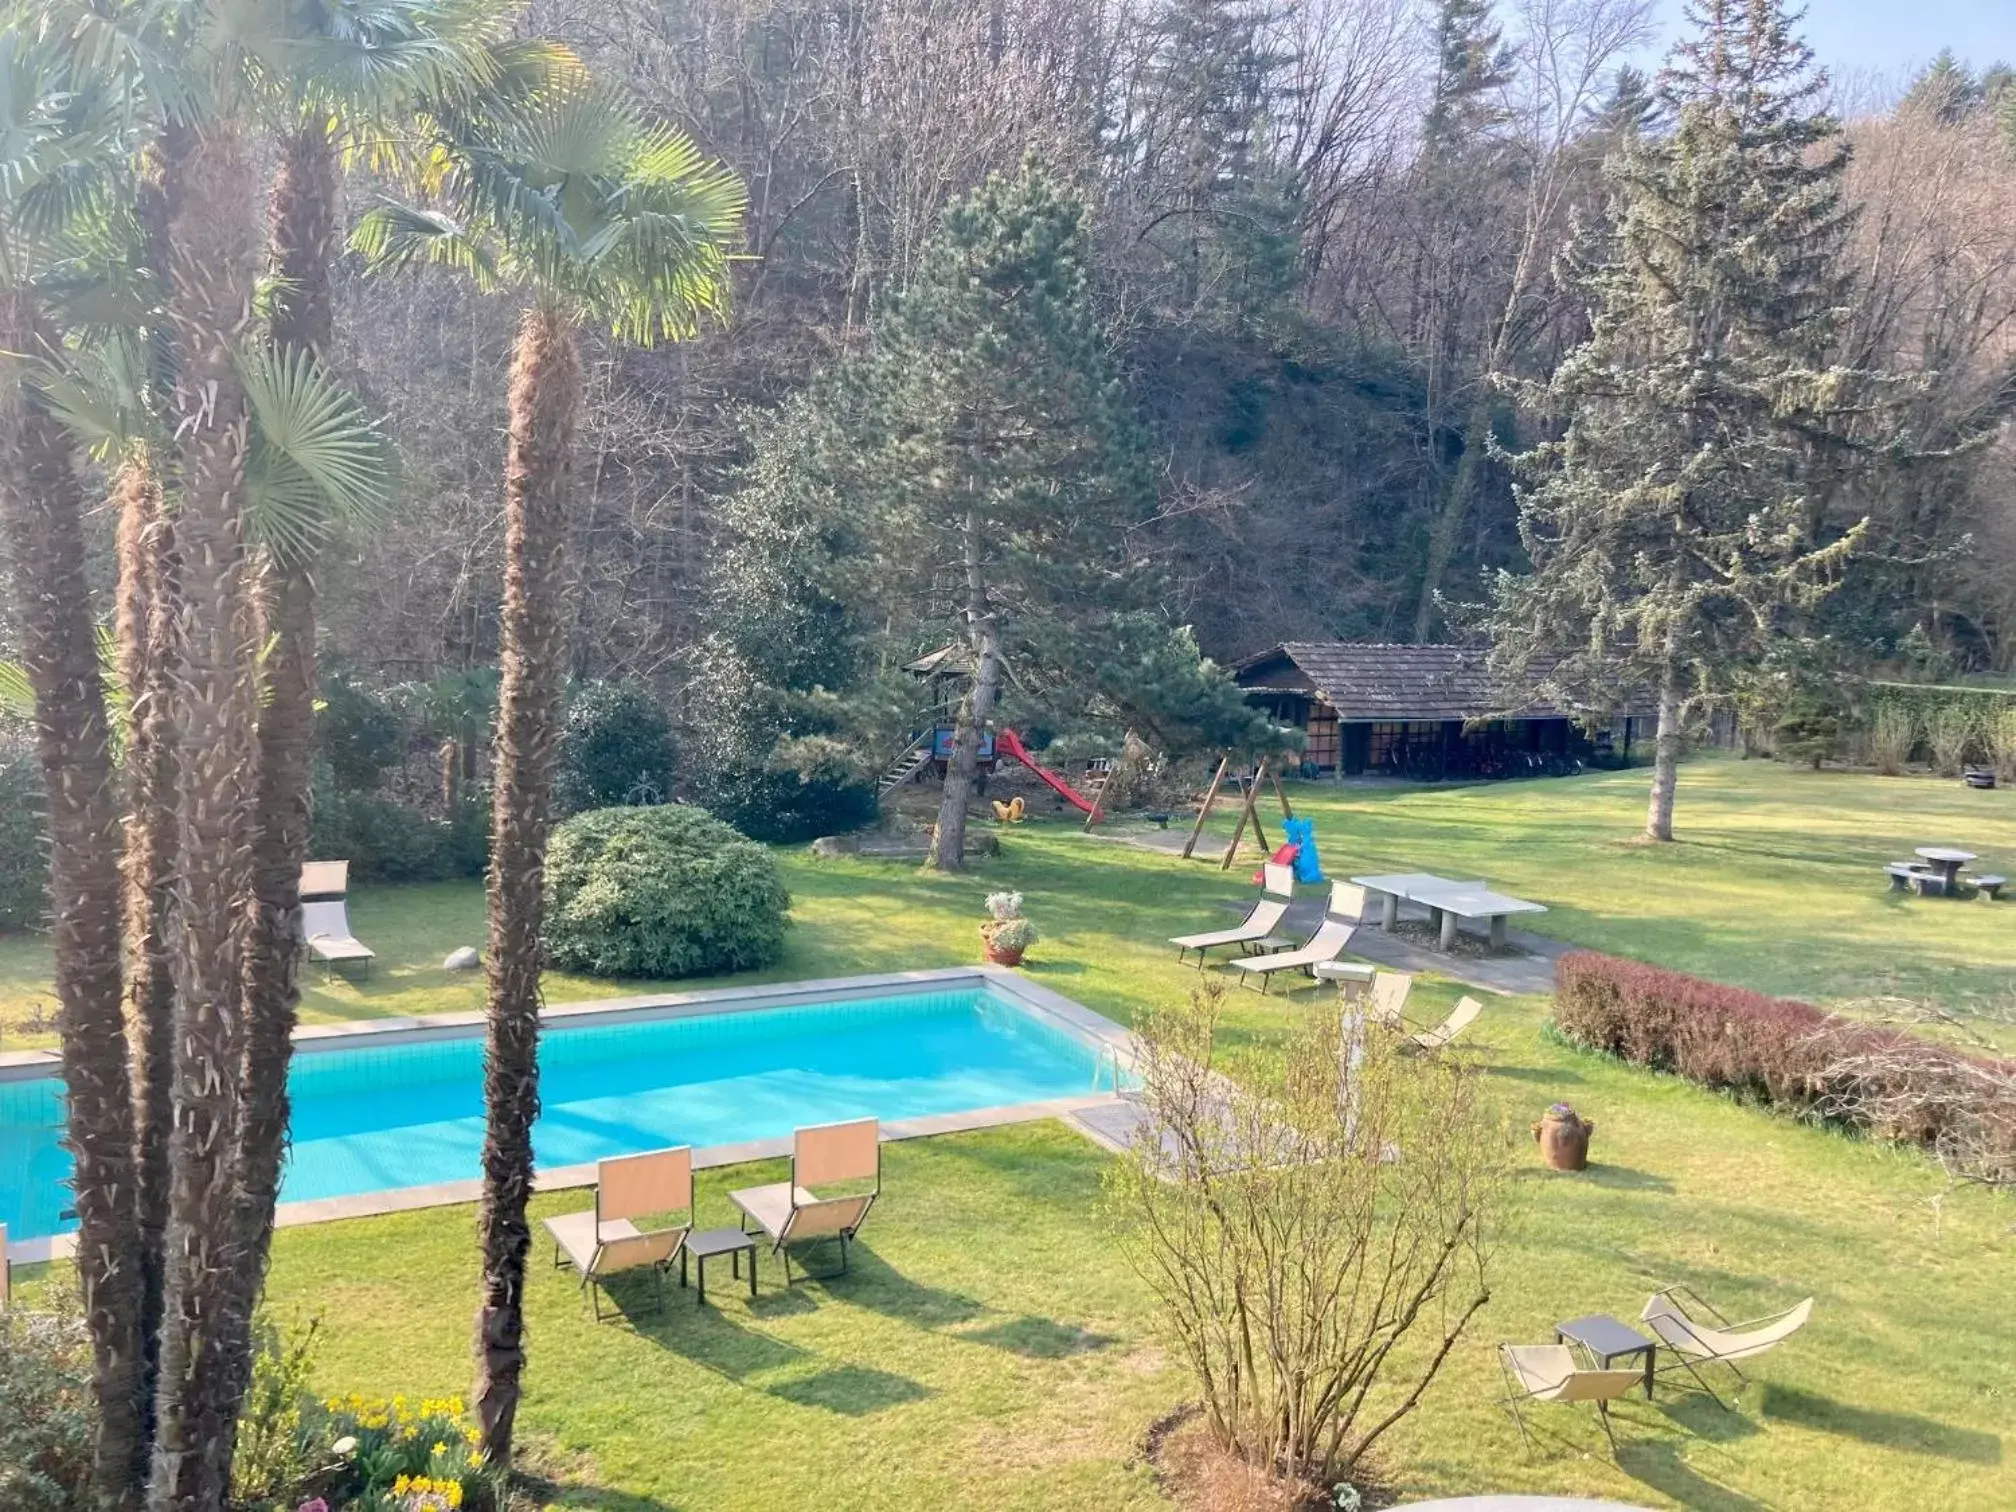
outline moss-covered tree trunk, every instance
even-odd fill
[[[973,681],[960,707],[954,752],[944,780],[930,863],[935,870],[950,872],[963,870],[967,808],[977,771],[981,742],[997,703],[1002,672],[999,627],[990,602],[982,549],[981,524],[976,513],[969,512],[960,528],[967,592],[966,614],[975,667]]]
[[[573,324],[563,310],[541,304],[520,319],[510,380],[505,488],[506,530],[499,703],[494,766],[485,1073],[486,1132],[479,1225],[483,1293],[476,1323],[476,1370],[472,1398],[486,1456],[502,1465],[511,1459],[524,1362],[524,1282],[531,1237],[526,1212],[533,1176],[532,1128],[539,1112],[538,1049],[544,857],[548,837],[566,631],[563,552],[571,457],[582,388],[581,364]]]

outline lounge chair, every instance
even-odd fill
[[[1407,1035],[1401,1046],[1404,1052],[1414,1054],[1430,1054],[1445,1047],[1456,1038],[1481,1014],[1482,1006],[1477,1000],[1466,995],[1460,998],[1455,1007],[1443,1023],[1433,1029]]]
[[[1370,1017],[1384,1027],[1397,1032],[1405,1031],[1407,1026],[1403,1010],[1411,991],[1413,977],[1406,973],[1379,971],[1373,975],[1370,990]]]
[[[651,1268],[657,1305],[663,1308],[663,1278],[673,1259],[679,1256],[692,1227],[692,1149],[683,1147],[598,1162],[594,1208],[545,1219],[543,1224],[555,1242],[555,1268],[570,1262],[581,1276],[581,1286],[589,1291],[597,1322],[602,1320],[601,1296],[606,1278],[620,1271]],[[639,1231],[633,1220],[654,1214],[683,1213],[685,1223]]]
[[[1198,968],[1203,968],[1208,950],[1222,946],[1254,947],[1264,941],[1279,925],[1287,912],[1293,889],[1293,870],[1289,865],[1269,862],[1263,865],[1263,892],[1239,925],[1225,929],[1170,938],[1169,943],[1178,947],[1179,962],[1192,950],[1198,954]]]
[[[1815,1299],[1809,1297],[1781,1311],[1732,1325],[1690,1288],[1677,1285],[1653,1292],[1641,1314],[1666,1350],[1718,1404],[1726,1406],[1701,1375],[1699,1366],[1720,1364],[1729,1368],[1741,1384],[1748,1381],[1735,1362],[1765,1353],[1802,1328],[1810,1318]],[[1713,1324],[1702,1322],[1700,1314],[1713,1319]]]
[[[808,1272],[797,1279],[829,1279],[847,1272],[851,1244],[879,1195],[881,1181],[879,1123],[873,1118],[800,1128],[795,1133],[789,1181],[729,1193],[731,1201],[742,1211],[745,1232],[751,1223],[771,1241],[771,1252],[782,1259],[787,1287],[793,1282],[789,1248],[836,1240],[840,1246],[840,1269],[817,1276]],[[868,1189],[836,1194],[831,1187],[872,1183]]]
[[[1614,1456],[1616,1443],[1607,1405],[1646,1381],[1643,1370],[1586,1369],[1578,1365],[1570,1348],[1564,1344],[1527,1346],[1499,1345],[1499,1362],[1509,1392],[1502,1402],[1513,1417],[1523,1442],[1530,1450],[1531,1442],[1519,1407],[1530,1400],[1563,1403],[1593,1402]]]
[[[1364,908],[1365,890],[1350,883],[1334,883],[1325,916],[1318,928],[1303,945],[1293,950],[1233,960],[1227,963],[1242,974],[1241,980],[1247,983],[1258,982],[1263,993],[1268,990],[1272,975],[1276,972],[1294,970],[1313,972],[1316,965],[1334,960],[1343,950],[1354,933]]]
[[[347,860],[304,863],[301,879],[302,931],[307,952],[332,972],[348,963],[361,963],[367,976],[376,954],[353,935],[347,916]]]

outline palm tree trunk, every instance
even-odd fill
[[[171,528],[163,513],[161,487],[150,455],[138,451],[124,462],[116,481],[118,584],[116,627],[121,679],[127,696],[126,938],[130,1037],[134,1072],[135,1186],[138,1227],[143,1408],[151,1415],[153,1369],[162,1310],[163,1246],[167,1217],[167,1148],[172,1094],[174,983],[168,944],[176,848],[175,726],[171,710],[174,566]]]
[[[479,1228],[483,1272],[473,1400],[485,1455],[498,1465],[510,1462],[523,1363],[523,1290],[531,1238],[526,1213],[533,1175],[532,1128],[539,1111],[537,1050],[539,1029],[543,868],[549,825],[566,624],[561,579],[570,460],[582,386],[581,364],[574,332],[564,313],[542,306],[525,312],[517,334],[509,391],[505,500],[507,532],[502,618],[501,675],[494,769],[485,1087],[487,1121]]]
[[[264,663],[264,701],[258,713],[258,781],[252,867],[253,909],[245,968],[246,1039],[241,1096],[243,1106],[238,1171],[239,1236],[238,1276],[227,1351],[235,1394],[249,1387],[252,1362],[250,1322],[265,1277],[290,1115],[287,1078],[300,997],[300,874],[307,852],[314,729],[316,594],[312,561],[269,556],[262,562],[260,641],[269,646]],[[269,204],[269,238],[277,292],[268,335],[278,347],[326,352],[332,337],[331,267],[337,248],[338,163],[326,124],[319,116],[285,138]]]
[[[930,863],[932,869],[947,872],[963,871],[963,845],[969,797],[977,770],[981,741],[997,702],[1002,669],[998,626],[990,604],[981,549],[981,525],[970,511],[960,528],[966,577],[968,630],[975,654],[975,678],[961,706],[954,752],[945,776]]]
[[[119,811],[85,563],[82,497],[71,438],[16,377],[0,397],[0,511],[4,514],[14,561],[23,660],[34,692],[38,747],[47,794],[51,855],[52,939],[78,1230],[76,1266],[94,1346],[94,1491],[105,1506],[136,1509],[145,1467],[145,1432],[139,1392],[139,1275],[130,1261],[139,1244],[133,1203],[134,1135],[122,998]],[[24,294],[0,295],[0,348],[17,353],[47,352],[53,343]]]
[[[256,764],[256,672],[240,514],[249,414],[232,353],[249,328],[260,247],[252,196],[254,162],[241,131],[229,120],[211,123],[182,160],[170,238],[170,313],[180,350],[171,417],[181,446],[181,507],[175,524],[181,576],[173,707],[180,738],[178,809],[180,848],[172,945],[177,994],[166,1265],[150,1507],[156,1512],[213,1512],[223,1504],[239,1400],[225,1351],[238,1326],[236,1187],[244,1033],[244,970]]]

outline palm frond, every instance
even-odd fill
[[[21,719],[33,718],[36,703],[32,685],[24,667],[13,661],[0,661],[0,714]]]
[[[352,396],[304,351],[259,349],[240,353],[238,367],[255,421],[246,466],[248,533],[284,561],[304,561],[342,528],[369,528],[389,512],[394,479],[393,457],[387,439]]]
[[[354,230],[349,244],[366,258],[368,272],[407,272],[422,266],[442,266],[466,273],[483,289],[494,288],[500,280],[494,259],[484,240],[448,215],[386,201],[364,213]]]
[[[155,439],[155,419],[145,399],[150,360],[141,335],[124,331],[105,341],[66,349],[60,362],[39,362],[25,379],[37,388],[50,412],[97,461],[108,461],[139,441]]]

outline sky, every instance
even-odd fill
[[[1950,47],[1959,58],[1979,66],[2001,59],[2016,64],[2016,0],[1806,0],[1805,34],[1820,63],[1838,78],[1908,74],[1931,59],[1943,47]],[[1684,0],[1656,0],[1663,29],[1660,51],[1682,27]]]

